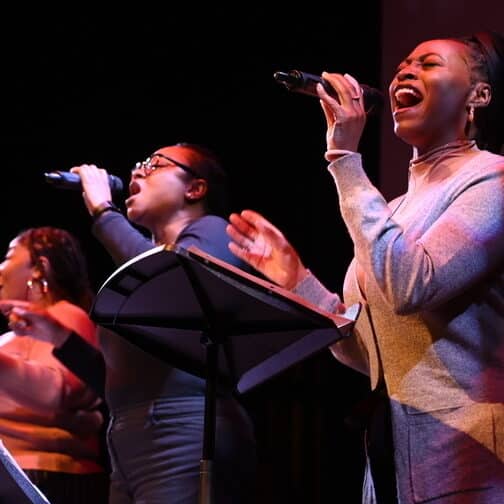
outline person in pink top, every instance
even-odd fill
[[[27,336],[17,336],[11,330],[0,336],[0,439],[29,478],[46,496],[52,504],[106,503],[108,499],[108,479],[107,462],[103,454],[102,432],[104,411],[96,394],[74,375],[53,356],[53,345]],[[85,336],[93,344],[96,339],[96,328],[87,315],[93,296],[88,280],[85,259],[75,238],[65,230],[49,227],[40,227],[24,231],[12,240],[0,268],[0,300],[18,300],[32,303],[47,311],[64,326]]]

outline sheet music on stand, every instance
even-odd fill
[[[5,504],[50,504],[50,502],[34,484],[32,483],[4,445],[0,439],[0,503]]]

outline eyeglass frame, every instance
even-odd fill
[[[189,166],[161,153],[154,153],[143,161],[136,163],[132,171],[142,169],[144,174],[146,177],[150,176],[153,172],[160,168],[162,168],[165,166],[154,166],[150,163],[154,157],[159,157],[168,161],[181,168],[185,171],[191,175],[196,178],[201,178],[206,179]]]

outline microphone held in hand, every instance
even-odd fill
[[[82,185],[80,176],[76,173],[60,171],[52,171],[44,174],[46,182],[47,182],[57,188],[75,190],[82,190]],[[123,189],[123,182],[119,177],[112,175],[108,175],[110,188],[113,193],[120,193]]]
[[[334,96],[335,91],[326,81],[319,76],[296,70],[292,70],[288,72],[278,71],[274,73],[274,77],[277,82],[285,86],[288,90],[316,97],[318,97],[316,89],[317,83],[321,83],[324,87],[326,91]],[[382,106],[384,102],[384,96],[382,92],[367,85],[361,84],[361,88],[363,93],[364,103],[364,108],[368,114],[374,112]]]

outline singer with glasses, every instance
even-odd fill
[[[205,380],[175,368],[136,347],[117,334],[103,330],[100,341],[106,376],[104,393],[111,415],[107,438],[112,466],[110,504],[169,502],[175,504],[198,504],[204,420]],[[196,144],[180,143],[159,149],[133,168],[126,201],[127,219],[112,201],[109,175],[105,170],[89,164],[72,168],[71,173],[78,175],[84,191],[83,198],[93,220],[93,233],[105,247],[118,266],[139,254],[162,244],[176,244],[183,247],[194,245],[206,252],[239,267],[248,268],[246,264],[236,258],[228,249],[229,238],[226,233],[226,175],[217,157],[207,149]],[[222,387],[217,391],[215,456],[212,472],[215,502],[220,504],[253,503],[256,465],[255,442],[252,422],[232,390]],[[88,371],[83,365],[85,355],[91,350],[77,335],[66,332],[58,341],[57,355],[70,368],[85,379]],[[37,318],[37,314],[25,310],[17,314],[32,325],[34,335],[42,339],[49,337],[41,326],[50,322]],[[89,368],[96,370],[100,365],[99,356],[91,355]],[[129,221],[152,234],[150,239],[133,226]]]
[[[335,344],[330,350],[339,361],[369,376],[371,387],[376,391],[377,407],[368,422],[366,437],[367,463],[362,501],[369,503],[497,504],[504,501],[504,159],[502,152],[504,140],[504,36],[484,31],[471,36],[422,42],[400,63],[390,85],[389,95],[396,135],[412,147],[408,186],[403,195],[388,202],[366,176],[358,146],[367,119],[360,85],[350,76],[322,73],[323,80],[333,88],[336,98],[319,83],[316,87],[327,125],[326,133],[328,170],[335,181],[341,214],[356,252],[344,279],[343,298],[326,290],[307,268],[280,230],[258,213],[248,210],[230,216],[231,251],[270,279],[330,311],[345,312],[345,305],[362,304],[354,335]],[[388,472],[388,455],[394,455]]]

